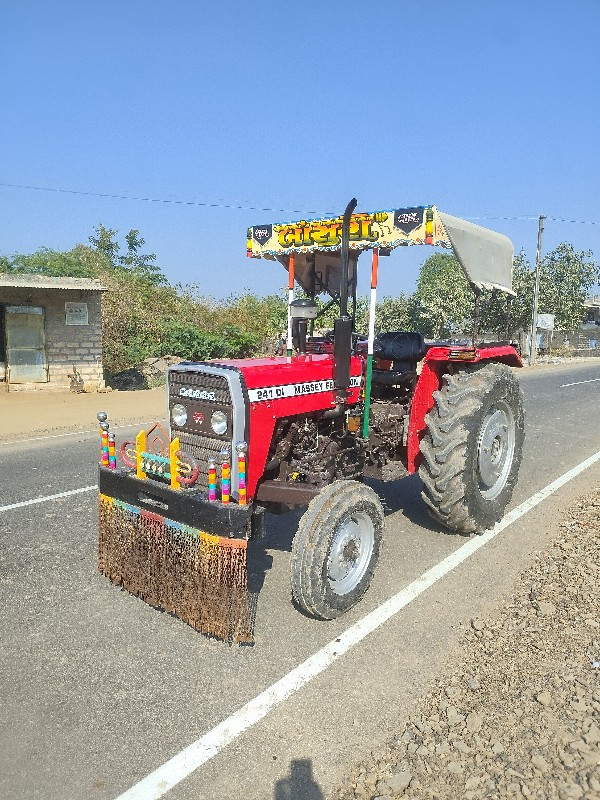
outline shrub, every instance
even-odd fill
[[[217,358],[237,358],[251,355],[256,348],[258,343],[257,336],[234,326],[212,330],[201,328],[190,322],[166,319],[162,323],[160,333],[160,342],[157,349],[156,355],[162,356],[170,354],[174,354],[188,360],[207,360]]]

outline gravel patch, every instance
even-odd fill
[[[351,767],[342,786],[330,795],[330,800],[395,800],[399,798],[422,798],[442,800],[527,797],[548,800],[600,800],[600,489],[584,497],[564,515],[559,536],[518,579],[513,593],[495,615],[487,619],[473,619],[463,641],[463,659],[419,703],[413,715],[403,723],[398,734],[367,761]]]

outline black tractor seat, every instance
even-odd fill
[[[377,334],[374,341],[374,356],[379,359],[394,362],[393,368],[401,371],[408,364],[412,370],[417,362],[423,358],[427,351],[423,335],[418,332],[396,331]]]
[[[392,361],[391,369],[373,369],[372,378],[373,383],[383,385],[393,385],[406,382],[406,380],[416,375],[417,362],[423,358],[428,349],[420,332],[396,331],[381,333],[375,337],[373,355],[380,361]]]

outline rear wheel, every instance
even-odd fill
[[[291,575],[292,596],[298,605],[309,614],[322,619],[332,619],[347,611],[361,599],[370,584],[381,548],[383,524],[383,511],[378,497],[370,488],[355,481],[336,481],[323,489],[311,502],[301,520],[292,546]]]
[[[434,393],[435,406],[426,416],[427,431],[421,443],[422,461],[418,471],[424,483],[423,497],[429,508],[431,516],[451,530],[465,533],[480,532],[494,525],[502,516],[512,494],[521,461],[524,435],[522,392],[509,366],[493,363],[463,369],[454,375],[445,375],[443,388]]]

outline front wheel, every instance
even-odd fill
[[[421,443],[422,461],[418,471],[424,485],[423,498],[429,507],[431,516],[451,530],[464,533],[480,532],[493,526],[502,516],[512,494],[521,461],[524,436],[524,421],[522,393],[516,379],[508,366],[496,362],[465,368],[453,375],[445,375],[443,388],[433,394],[435,405],[426,416],[427,431]]]
[[[381,548],[384,515],[379,499],[372,489],[355,481],[336,481],[325,487],[311,502],[301,520],[292,546],[291,573],[292,595],[299,608],[320,619],[333,619],[346,612],[362,598],[371,581]]]

